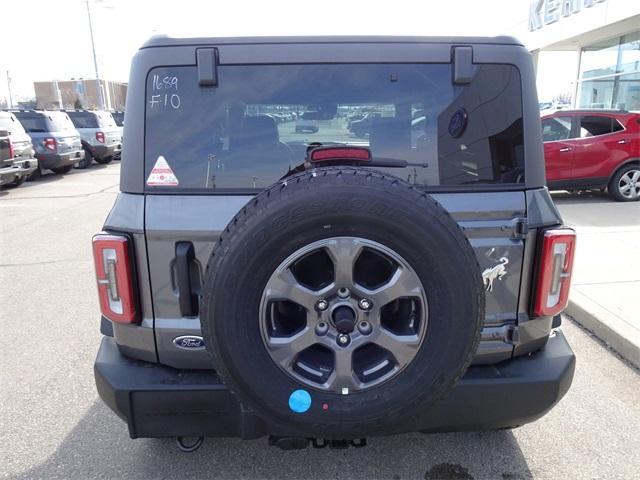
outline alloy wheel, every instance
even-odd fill
[[[387,381],[394,377],[413,361],[425,336],[428,314],[425,291],[417,274],[401,256],[388,247],[373,241],[357,237],[332,237],[308,245],[296,251],[281,263],[268,280],[262,296],[260,311],[260,325],[263,342],[272,360],[289,375],[307,386],[325,391],[345,394],[364,390]]]

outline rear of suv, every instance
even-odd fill
[[[34,156],[35,152],[31,143],[31,139],[13,113],[6,111],[0,111],[0,130],[5,130],[7,133],[7,147],[11,154],[11,169],[14,171],[12,175],[6,175],[8,186],[19,186],[30,176],[38,170],[38,161]],[[9,160],[5,160],[8,165]],[[14,178],[9,180],[11,176]],[[8,166],[4,165],[5,169]]]
[[[13,112],[29,135],[34,149],[39,168],[31,175],[35,177],[40,175],[43,169],[49,169],[58,174],[68,173],[82,158],[82,152],[80,136],[66,113],[60,111],[20,110]]]
[[[541,417],[563,397],[572,382],[575,358],[558,325],[568,296],[576,234],[564,226],[546,188],[540,124],[532,63],[527,50],[512,38],[333,37],[325,38],[181,38],[155,37],[134,56],[129,86],[119,195],[93,247],[104,335],[94,367],[99,396],[128,424],[130,437],[207,436],[254,438],[269,435],[272,444],[283,447],[363,445],[365,437],[413,431],[483,430],[516,427]],[[310,142],[271,115],[284,111],[312,112],[323,124]],[[347,126],[349,112],[375,112],[367,137],[354,137]]]
[[[606,189],[613,198],[619,201],[640,201],[640,114],[621,110],[563,110],[542,117],[543,136],[548,184],[550,188],[571,190],[590,189]]]
[[[90,166],[93,159],[100,164],[105,164],[109,163],[116,157],[120,156],[122,145],[122,135],[121,130],[116,123],[110,112],[99,111],[75,110],[73,111],[66,111],[78,132],[80,133],[82,146],[84,153],[84,157],[77,167],[82,168],[86,168]]]

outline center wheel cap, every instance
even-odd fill
[[[346,306],[339,306],[333,311],[332,316],[332,321],[336,328],[339,333],[348,334],[354,331],[356,322],[356,314],[354,310],[350,307],[345,305]]]

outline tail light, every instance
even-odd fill
[[[51,137],[46,137],[43,142],[43,146],[47,149],[52,151],[56,151],[57,147],[57,142],[55,138]]]
[[[105,136],[104,132],[101,132],[99,131],[95,133],[95,137],[97,141],[101,143],[105,143]]]
[[[568,228],[545,230],[542,240],[540,262],[533,311],[534,316],[553,316],[563,311],[566,307],[568,301],[576,241],[575,230]]]
[[[11,140],[9,140],[9,159],[14,158],[14,148],[12,144]]]
[[[101,233],[93,236],[93,251],[99,299],[102,314],[110,320],[119,323],[129,324],[136,322],[136,312],[134,296],[132,263],[130,258],[129,241],[128,237]]]
[[[310,152],[309,159],[312,162],[323,162],[335,160],[346,160],[344,159],[366,162],[370,162],[372,157],[369,149],[365,147],[347,146],[334,147],[317,147]]]

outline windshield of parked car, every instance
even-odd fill
[[[199,87],[196,67],[167,67],[153,69],[148,76],[146,91],[145,177],[149,188],[171,188],[175,190],[211,190],[263,188],[302,166],[309,144],[367,146],[375,158],[392,158],[428,166],[385,169],[419,187],[474,184],[522,182],[524,169],[521,86],[518,70],[510,65],[483,65],[477,67],[470,84],[453,85],[450,64],[356,64],[306,65],[219,66],[217,87]],[[174,177],[164,183],[151,175],[154,168],[156,173],[169,168]]]

